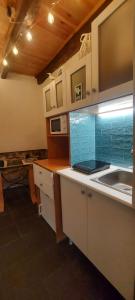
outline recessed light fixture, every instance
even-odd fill
[[[12,49],[13,54],[16,56],[18,55],[18,51],[19,52],[17,47],[15,45]]]
[[[5,66],[8,66],[8,62],[7,59],[4,58],[2,63],[4,67]]]
[[[32,33],[29,31],[27,31],[26,36],[26,38],[29,42],[32,41]]]
[[[54,22],[54,16],[50,11],[48,14],[48,22],[49,24],[53,24]]]

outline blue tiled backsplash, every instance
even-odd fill
[[[91,159],[95,159],[95,116],[90,115],[76,112],[71,112],[70,115],[70,133],[71,139],[70,139],[71,159],[71,164],[73,164],[82,161]]]
[[[133,137],[133,113],[131,109],[129,112],[124,115],[115,114],[115,112],[111,115],[107,113],[103,115],[92,115],[86,114],[79,112],[74,112],[70,113],[70,124],[71,146],[71,164],[90,159],[104,160],[111,163],[115,165],[124,166],[128,166],[132,165],[132,157],[131,152]]]

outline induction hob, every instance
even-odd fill
[[[72,167],[74,170],[90,175],[88,174],[92,174],[109,168],[110,167],[110,163],[102,161],[94,160],[89,160],[87,161],[83,161],[73,165]]]

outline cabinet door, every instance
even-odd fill
[[[68,105],[70,109],[78,108],[82,106],[85,106],[86,104],[91,102],[91,54],[89,54],[87,55],[76,62],[68,69],[66,74],[67,78],[67,95]]]
[[[58,109],[59,109],[65,106],[66,104],[66,87],[65,78],[65,74],[63,73],[62,75],[55,79],[54,83],[55,99],[56,104],[57,108]]]
[[[125,206],[117,201],[93,191],[90,191],[91,195],[88,200],[88,256],[91,262],[95,264],[96,266],[101,272],[119,291],[124,297],[124,299],[133,300],[134,283],[135,267],[135,215],[134,210]]]
[[[133,80],[133,6],[133,0],[115,0],[92,22],[92,85],[93,93],[106,91],[110,89],[110,97],[118,96],[132,92],[132,85],[131,81]],[[114,94],[116,86],[118,95]]]
[[[54,200],[47,195],[41,191],[40,190],[41,205],[41,209],[40,213],[42,216],[51,227],[54,231],[56,231],[55,218],[55,211]]]
[[[45,115],[53,110],[56,109],[56,104],[54,94],[54,82],[51,82],[50,84],[43,88],[43,97],[44,111]]]
[[[65,74],[63,70],[63,74],[59,76],[43,89],[44,108],[45,116],[47,117],[52,116],[57,114],[62,113],[67,110],[66,105],[66,85]]]
[[[61,191],[62,209],[63,231],[78,247],[83,253],[87,255],[87,199],[85,193],[85,188],[82,186],[73,182],[63,177],[61,179]]]

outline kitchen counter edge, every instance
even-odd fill
[[[68,168],[69,166],[69,161],[65,159],[45,159],[41,160],[33,161],[35,162],[33,163],[47,170],[53,172],[57,172],[55,171],[61,170],[65,168]]]
[[[90,180],[95,178],[98,176],[102,176],[110,172],[110,171],[114,171],[118,169],[126,170],[127,172],[127,169],[114,166],[111,166],[110,169],[105,170],[100,172],[89,175],[86,175],[78,172],[72,169],[71,167],[63,169],[64,170],[58,170],[57,173],[58,174],[61,176],[63,176],[71,180],[87,187],[106,196],[107,196],[116,201],[135,210],[135,208],[132,203],[132,196],[128,195],[110,188],[111,187],[108,187],[99,183]]]

